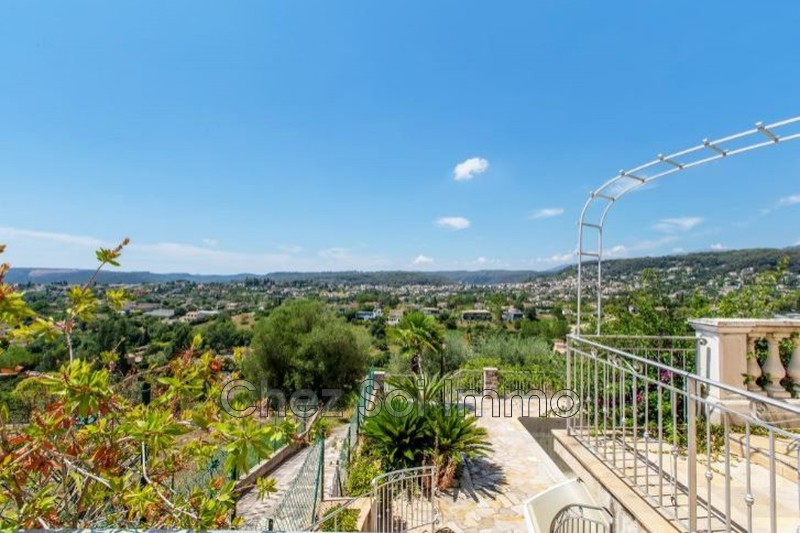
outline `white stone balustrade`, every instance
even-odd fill
[[[696,332],[698,338],[697,371],[699,375],[721,382],[728,385],[780,399],[788,399],[791,395],[781,383],[788,376],[796,390],[800,390],[800,340],[796,341],[789,364],[785,368],[781,360],[779,351],[781,342],[800,332],[800,320],[784,319],[698,319],[688,321]],[[765,341],[768,346],[766,361],[760,367],[756,354],[758,341]],[[722,401],[729,395],[724,391],[717,390],[710,393]],[[763,377],[767,378],[763,388],[757,383]]]

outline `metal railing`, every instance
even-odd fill
[[[438,523],[438,510],[435,504],[436,490],[436,469],[432,465],[395,471],[379,476],[372,481],[372,503],[371,512],[372,526],[371,531],[391,533],[409,531]]]
[[[432,465],[395,471],[381,475],[372,480],[372,491],[367,496],[331,502],[329,506],[309,529],[313,531],[356,531],[361,524],[359,522],[366,510],[365,505],[370,504],[368,509],[370,520],[368,531],[387,533],[400,533],[410,531],[430,531],[439,521],[439,511],[437,506],[436,469]]]
[[[652,339],[641,338],[642,350],[637,350],[634,337],[626,340],[626,350],[613,347],[614,338],[572,336],[568,339],[567,368],[568,386],[576,393],[580,403],[577,415],[568,422],[568,432],[677,527],[690,531],[793,531],[800,525],[800,429],[787,426],[786,422],[800,418],[800,407],[711,380],[667,363],[679,352],[689,368],[687,349],[665,348],[651,359]]]
[[[550,533],[614,533],[613,518],[611,514],[603,507],[585,505],[581,504],[573,504],[567,506],[557,513],[550,527]]]
[[[275,510],[273,521],[274,531],[296,531],[307,530],[316,520],[317,514],[323,495],[324,440],[320,438],[310,448],[307,456],[296,477],[293,481]]]
[[[342,503],[336,503],[323,512],[321,518],[308,529],[311,531],[334,532],[349,532],[358,530],[358,521],[362,511],[355,507],[363,498],[353,498]]]
[[[453,389],[457,391],[482,391],[484,387],[483,380],[484,379],[483,370],[477,369],[459,369],[453,373],[451,377]]]
[[[366,415],[366,401],[375,391],[374,369],[370,369],[360,387],[358,401],[354,412],[349,423],[348,430],[341,445],[336,467],[333,475],[334,477],[332,485],[332,496],[337,497],[344,495],[344,488],[347,482],[350,463],[355,449],[358,443],[358,435],[360,434]]]
[[[658,362],[673,368],[677,368],[689,372],[695,372],[697,337],[693,336],[647,336],[625,335],[606,335],[602,336],[590,335],[580,335],[583,339],[600,342],[605,346],[641,357],[650,361]]]

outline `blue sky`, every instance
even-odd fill
[[[570,260],[576,242],[576,221],[588,192],[616,173],[666,153],[752,127],[754,121],[772,122],[800,114],[800,72],[796,36],[800,21],[797,1],[755,2],[560,1],[506,2],[427,1],[41,2],[0,2],[0,241],[9,245],[4,259],[17,266],[91,267],[94,247],[130,236],[133,242],[123,262],[123,268],[204,273],[267,272],[275,270],[549,268]],[[794,245],[800,241],[800,141],[682,173],[621,201],[608,223],[606,246],[617,256],[653,255],[717,248]]]

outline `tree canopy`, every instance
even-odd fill
[[[351,325],[322,303],[315,300],[293,300],[284,303],[255,325],[250,351],[243,363],[244,376],[255,384],[264,383],[268,386],[282,388],[287,393],[302,389],[309,389],[318,392],[325,388],[331,389],[336,388],[349,389],[364,375],[369,366],[370,340],[366,330]]]

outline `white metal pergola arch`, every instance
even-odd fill
[[[800,123],[800,116],[770,124],[756,123],[754,128],[732,135],[714,140],[703,139],[699,145],[666,155],[660,154],[652,161],[628,170],[622,170],[591,193],[582,210],[579,222],[577,254],[578,260],[577,333],[581,333],[583,311],[585,271],[587,265],[597,265],[597,298],[596,307],[597,335],[601,333],[603,302],[602,288],[603,232],[608,215],[621,198],[657,179],[722,159],[800,138],[800,132],[790,130],[792,125]],[[584,241],[590,231],[596,232],[596,248],[588,247]],[[596,205],[600,209],[592,210]]]

